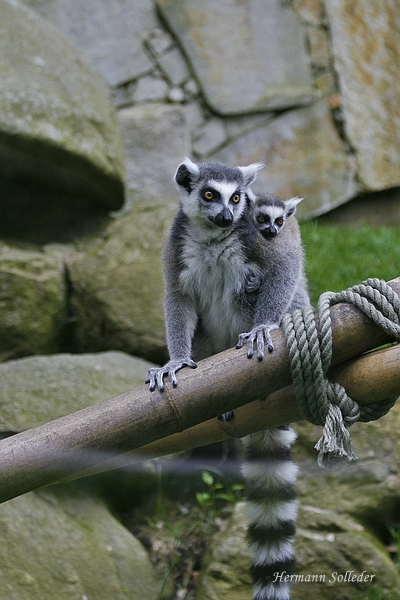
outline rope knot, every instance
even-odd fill
[[[323,425],[322,436],[315,447],[319,451],[318,464],[324,467],[334,468],[347,463],[357,458],[352,445],[348,429],[354,422],[375,420],[386,414],[395,403],[395,399],[389,399],[383,402],[360,406],[348,396],[344,388],[337,383],[330,383],[326,376],[332,359],[332,331],[330,313],[330,307],[340,302],[349,302],[356,306],[395,339],[400,341],[400,299],[391,287],[381,280],[372,278],[339,293],[326,292],[320,296],[318,304],[320,319],[320,333],[317,332],[314,309],[308,306],[283,317],[282,324],[288,346],[292,377],[296,390],[296,395],[299,406],[306,418],[314,424]]]

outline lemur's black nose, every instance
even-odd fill
[[[261,232],[264,237],[264,238],[269,239],[276,237],[277,233],[277,229],[275,227],[271,226],[271,227],[264,228]]]
[[[224,207],[222,211],[215,216],[213,220],[214,224],[218,226],[218,227],[225,228],[231,225],[233,221],[233,216],[231,212],[230,212],[228,208]]]

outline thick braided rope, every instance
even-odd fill
[[[292,376],[296,389],[297,400],[303,413],[311,423],[324,425],[323,435],[316,446],[320,453],[318,461],[321,466],[334,466],[343,461],[348,462],[356,458],[347,429],[351,424],[359,420],[364,422],[377,419],[386,414],[395,403],[395,399],[389,399],[383,402],[360,406],[347,395],[343,387],[327,381],[326,374],[331,363],[332,351],[332,333],[330,313],[330,307],[340,302],[352,303],[395,339],[400,341],[400,300],[394,290],[383,281],[378,279],[368,279],[367,281],[339,293],[327,292],[321,295],[318,305],[320,317],[320,332],[319,336],[316,328],[314,310],[309,306],[284,316],[282,323],[288,345]]]

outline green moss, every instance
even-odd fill
[[[158,582],[145,549],[110,513],[103,501],[88,494],[87,490],[76,484],[70,486],[61,486],[24,495],[0,506],[0,531],[2,542],[0,546],[0,598],[10,600],[78,600],[85,598],[100,600],[155,600]]]
[[[6,357],[22,356],[26,354],[54,352],[58,350],[63,320],[66,313],[66,300],[65,279],[62,254],[56,251],[47,252],[23,250],[3,245],[0,249],[0,354]]]

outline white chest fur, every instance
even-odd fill
[[[246,278],[250,270],[255,271],[254,266],[246,263],[239,238],[234,231],[220,238],[211,240],[206,240],[191,238],[185,241],[182,255],[184,266],[180,276],[182,290],[191,297],[194,303],[203,328],[212,344],[214,352],[218,352],[233,346],[237,343],[238,334],[251,328],[252,322],[247,311],[243,310],[237,300],[239,295],[243,293]]]

